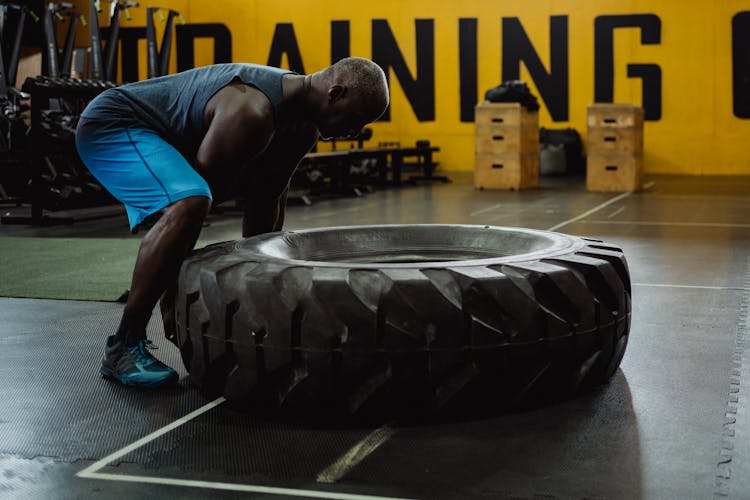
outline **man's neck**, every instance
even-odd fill
[[[283,128],[295,124],[300,124],[311,120],[310,98],[311,80],[312,75],[285,75],[282,81],[283,102],[279,110],[277,127]]]
[[[287,75],[282,79],[283,102],[284,114],[288,117],[303,118],[309,115],[309,106],[308,102],[311,85],[311,75]]]

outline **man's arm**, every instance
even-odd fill
[[[231,174],[230,170],[240,163],[258,156],[269,146],[274,133],[273,115],[270,104],[261,93],[254,101],[248,92],[260,92],[255,89],[246,89],[238,90],[232,87],[226,87],[215,96],[216,102],[209,102],[212,107],[209,116],[210,123],[196,155],[196,161],[200,172],[210,184]]]
[[[273,139],[273,143],[258,161],[249,166],[252,171],[246,179],[248,190],[242,194],[244,201],[243,237],[281,230],[285,219],[285,209],[290,182],[296,167],[317,141],[318,131],[313,125],[306,125]]]
[[[251,199],[245,199],[244,204],[244,214],[242,224],[242,237],[248,237],[271,232],[280,231],[283,226],[288,189],[288,185],[279,197],[274,199],[266,199],[255,197]]]

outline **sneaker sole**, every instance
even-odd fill
[[[148,383],[135,383],[121,380],[112,370],[104,366],[100,367],[100,373],[103,378],[117,382],[125,386],[143,388],[155,388],[162,387],[176,383],[179,377],[176,373],[165,379],[159,381]]]

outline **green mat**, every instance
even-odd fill
[[[90,238],[56,238],[0,237],[0,296],[15,297],[79,300],[116,301],[130,286],[131,276],[140,242],[140,238],[118,239]],[[201,247],[214,242],[200,241],[197,246]]]

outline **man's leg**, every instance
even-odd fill
[[[195,244],[206,216],[210,208],[210,198],[197,196],[185,198],[174,203],[148,232],[141,243],[134,270],[131,288],[118,332],[107,340],[101,372],[105,377],[115,379],[124,384],[142,387],[157,387],[172,384],[178,379],[177,372],[152,356],[149,351],[153,346],[146,338],[146,328],[152,312],[159,298],[176,279],[182,262]]]
[[[82,119],[77,127],[76,142],[80,156],[93,175],[126,207],[132,230],[149,216],[164,209],[164,214],[145,236],[141,244],[133,274],[131,289],[120,326],[116,334],[108,337],[100,372],[106,377],[113,378],[124,384],[145,387],[157,387],[177,380],[176,372],[153,357],[149,351],[155,347],[146,337],[146,326],[158,299],[175,280],[183,259],[194,246],[211,203],[211,190],[207,183],[192,167],[179,151],[154,132],[147,129],[119,128],[117,124]]]
[[[131,345],[146,338],[146,328],[152,312],[159,299],[175,282],[181,265],[184,259],[194,246],[197,240],[204,220],[210,209],[211,199],[195,196],[180,200],[171,205],[146,235],[141,244],[135,265],[131,286],[123,316],[123,325],[118,333],[125,334],[126,344]]]

